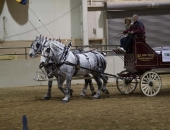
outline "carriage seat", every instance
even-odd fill
[[[145,39],[147,34],[136,34],[134,38],[135,39]]]
[[[135,48],[136,47],[134,47],[136,42],[142,42],[146,43],[145,38],[146,38],[146,34],[136,34],[133,39],[133,47],[132,45],[129,49],[129,53],[133,53]]]
[[[135,35],[134,42],[145,42],[146,43],[145,39],[147,34],[138,34],[140,35]],[[162,52],[162,48],[160,47],[153,47],[155,48],[151,48],[158,54],[161,54]]]

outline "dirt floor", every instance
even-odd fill
[[[52,90],[52,100],[45,101],[41,98],[45,95],[47,90],[47,86],[22,87],[8,88],[0,88],[0,130],[22,130],[22,116],[25,115],[27,116],[28,126],[29,130],[170,130],[170,86],[169,84],[170,76],[162,77],[163,84],[162,88],[160,92],[157,96],[153,97],[145,97],[140,90],[138,86],[134,93],[135,94],[126,95],[122,95],[117,89],[114,83],[108,83],[107,87],[110,92],[110,95],[101,94],[101,99],[93,100],[90,99],[90,93],[89,89],[85,98],[80,97],[79,94],[83,86],[82,84],[76,84],[72,85],[72,89],[74,89],[73,95],[68,103],[64,104],[61,102],[63,95],[58,89],[55,84]],[[96,90],[97,88],[96,84],[95,86]]]

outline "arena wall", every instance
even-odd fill
[[[0,11],[0,23],[3,23],[3,17],[5,17],[7,21],[5,23],[6,31],[8,37],[10,37],[6,40],[30,40],[34,39],[36,35],[39,35],[39,33],[48,37],[55,38],[69,38],[73,37],[76,38],[80,38],[81,36],[81,1],[79,0],[49,0],[51,1],[43,0],[26,0],[28,1],[27,5],[23,5],[18,3],[14,0],[10,1],[6,0],[0,0],[0,6],[1,4],[2,8]],[[3,35],[3,24],[1,24],[0,27],[0,35],[1,33],[0,39]]]
[[[43,0],[26,0],[28,1],[27,5],[23,5],[18,3],[14,0],[0,0],[0,24],[0,37],[0,41],[7,40],[5,41],[22,40],[31,40],[35,39],[35,36],[41,34],[48,37],[54,38],[69,39],[73,38],[74,39],[82,39],[83,36],[82,31],[82,5],[81,0],[49,0],[51,1]],[[88,22],[88,37],[92,39],[92,38],[96,39],[97,38],[103,38],[107,39],[107,35],[106,18],[107,12],[104,8],[100,10],[99,7],[104,7],[104,2],[115,3],[119,3],[121,4],[126,3],[129,1],[138,3],[140,1],[138,0],[87,0],[88,8],[87,20]],[[167,1],[169,0],[140,0],[142,2],[160,2]]]
[[[14,0],[10,1],[6,0],[1,0],[0,3],[0,24],[0,35],[0,39],[3,39],[4,36],[6,40],[32,40],[36,37],[34,36],[41,34],[48,37],[55,38],[68,39],[75,38],[73,39],[78,39],[82,38],[82,5],[81,0],[49,0],[51,1],[43,0],[26,0],[28,1],[27,5],[23,5],[18,3]],[[103,32],[104,30],[104,26],[103,11],[89,11],[88,15],[89,31],[89,38],[103,38],[104,36]],[[5,18],[5,32],[4,29],[4,22],[3,18]],[[93,32],[95,28],[95,33],[93,33]]]
[[[10,87],[27,86],[44,85],[48,85],[46,81],[41,82],[37,82],[33,80],[33,78],[35,75],[39,65],[39,58],[35,58],[37,59],[19,60],[6,60],[0,61],[0,88],[6,87]],[[105,72],[107,73],[116,75],[119,72],[123,70],[123,62],[119,57],[115,56],[108,56],[107,58],[106,56],[107,64],[106,70]],[[72,80],[72,83],[82,83],[85,81],[81,80]],[[115,81],[115,79],[110,77],[109,82],[111,82]],[[54,85],[58,84],[57,83],[55,80]]]

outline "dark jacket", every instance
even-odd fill
[[[127,31],[133,31],[135,35],[136,34],[145,34],[145,27],[143,23],[139,21],[135,21],[137,22],[134,22],[132,26],[128,29],[122,32],[125,34],[129,32]]]

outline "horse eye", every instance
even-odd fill
[[[36,47],[39,48],[40,44],[38,43],[37,42]]]
[[[50,53],[50,48],[47,48],[46,51],[48,53]]]

